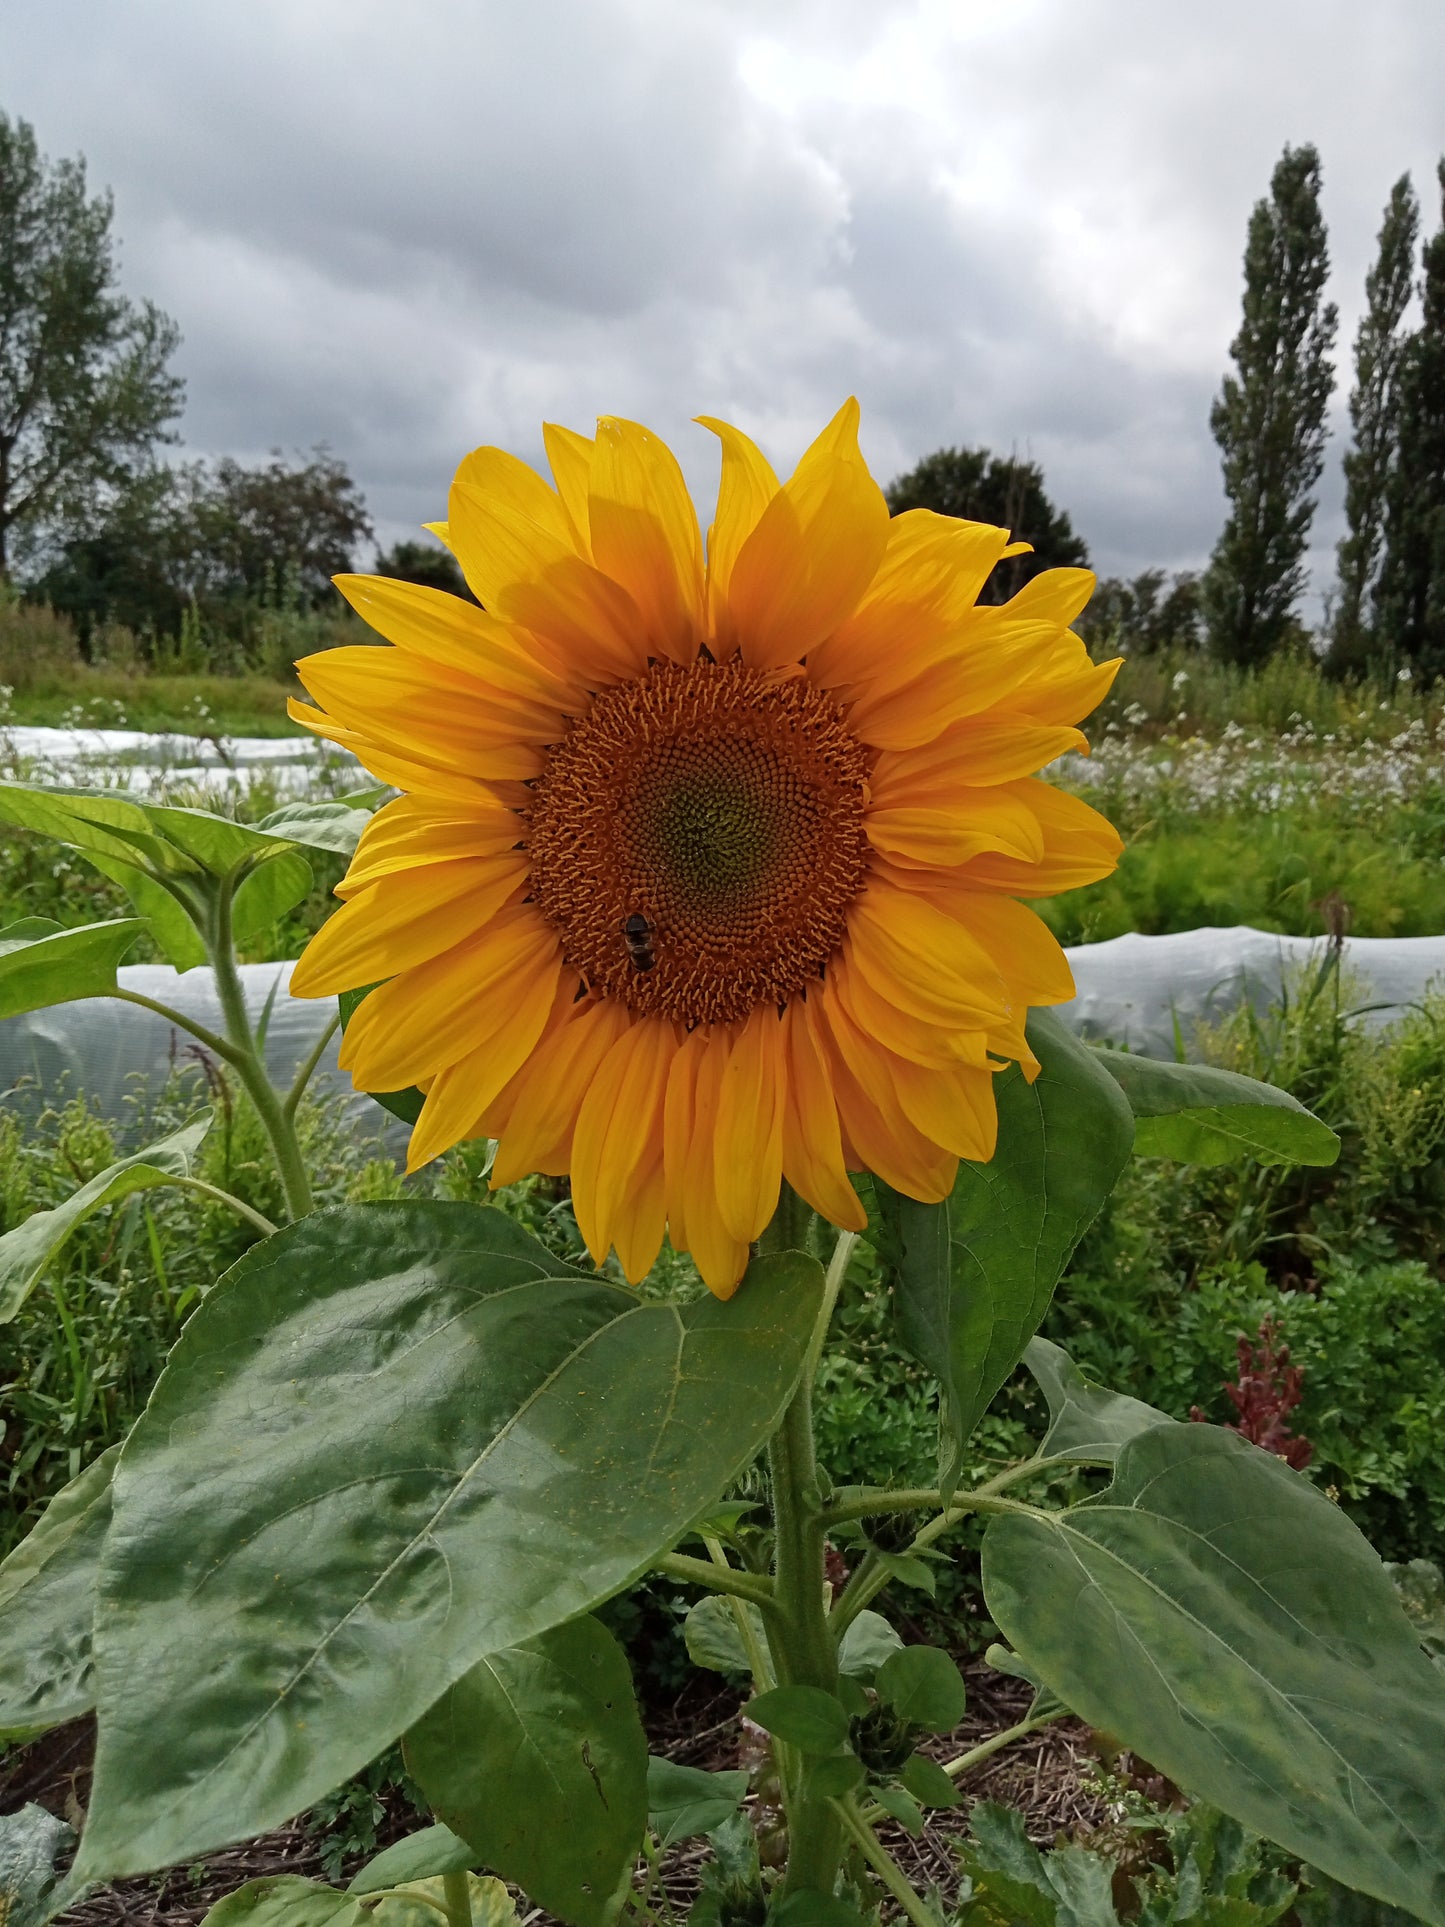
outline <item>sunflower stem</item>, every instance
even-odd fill
[[[250,1024],[234,952],[232,925],[233,886],[227,880],[218,888],[203,930],[231,1053],[230,1061],[243,1085],[272,1146],[289,1220],[305,1216],[314,1208],[307,1169],[294,1125],[266,1072]]]
[[[835,1694],[839,1678],[836,1648],[829,1628],[824,1584],[825,1522],[813,1432],[812,1397],[814,1370],[835,1294],[826,1290],[799,1384],[769,1447],[775,1533],[773,1610],[764,1618],[775,1675],[781,1685],[807,1685]],[[785,1781],[789,1836],[788,1864],[781,1895],[834,1893],[843,1845],[842,1819],[834,1802],[812,1785],[814,1762],[790,1749],[780,1749],[779,1767]],[[760,1250],[806,1249],[807,1207],[785,1186],[777,1215],[760,1241]]]

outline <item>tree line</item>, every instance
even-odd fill
[[[152,302],[131,302],[118,290],[111,195],[89,193],[83,159],[48,161],[27,124],[0,114],[0,580],[72,617],[82,637],[119,623],[141,638],[175,635],[190,624],[243,648],[259,612],[324,607],[331,575],[350,569],[375,534],[364,500],[343,463],[325,447],[255,465],[167,459],[185,392],[171,366],[179,330]],[[1203,643],[1224,659],[1248,665],[1306,637],[1298,616],[1333,388],[1337,309],[1324,299],[1330,266],[1317,150],[1286,147],[1247,225],[1242,320],[1210,422],[1221,456],[1228,515],[1205,570],[1170,577],[1161,569],[1099,584],[1086,627],[1136,650]],[[1419,320],[1409,328],[1421,210],[1408,175],[1396,182],[1386,207],[1355,346],[1343,537],[1327,606],[1326,662],[1347,675],[1385,661],[1445,675],[1445,159],[1440,163],[1441,227],[1420,251]],[[916,507],[1007,525],[1033,552],[999,564],[984,598],[1002,602],[1040,568],[1088,565],[1088,547],[1049,496],[1038,464],[981,448],[949,447],[930,454],[886,490],[894,514]],[[380,571],[466,593],[452,558],[428,544],[407,541],[377,559]]]

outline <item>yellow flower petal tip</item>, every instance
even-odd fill
[[[1082,738],[1076,725],[1104,696],[1117,665],[1093,665],[1070,629],[1092,585],[1086,571],[1046,571],[1002,606],[985,599],[996,562],[1021,550],[1003,531],[918,512],[892,518],[858,450],[859,407],[847,400],[783,483],[749,437],[714,416],[697,418],[722,444],[722,477],[706,545],[673,452],[645,427],[603,415],[594,438],[548,425],[549,482],[497,448],[463,461],[442,534],[484,606],[350,576],[337,586],[394,647],[327,652],[300,665],[312,702],[289,705],[294,719],[346,746],[402,795],[375,818],[339,891],[346,902],[297,965],[303,995],[383,983],[360,1008],[346,1057],[354,1075],[427,1089],[409,1169],[471,1136],[497,1139],[497,1172],[567,1174],[587,1248],[640,1279],[669,1234],[720,1298],[733,1293],[785,1179],[823,1216],[852,1229],[865,1222],[848,1172],[870,1170],[920,1200],[946,1196],[959,1157],[991,1157],[996,1127],[992,1074],[1002,1058],[1035,1068],[1022,1034],[1027,1009],[1071,994],[1059,946],[1024,902],[1109,874],[1121,845],[1106,820],[1035,773]]]

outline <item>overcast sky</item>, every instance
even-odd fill
[[[1445,0],[957,0],[267,0],[9,0],[0,11],[0,108],[32,122],[45,152],[86,155],[94,184],[113,187],[125,285],[168,309],[182,328],[186,451],[251,459],[324,441],[351,467],[388,542],[441,512],[456,459],[484,440],[540,460],[542,419],[586,427],[602,411],[641,418],[674,443],[706,513],[716,481],[715,444],[688,419],[706,412],[736,420],[785,468],[845,395],[861,397],[865,453],[884,482],[942,444],[978,443],[1031,455],[1106,574],[1201,563],[1225,506],[1207,416],[1238,320],[1245,223],[1285,142],[1319,146],[1341,332],[1335,426],[1316,531],[1317,580],[1327,579],[1337,536],[1350,348],[1385,197],[1400,172],[1412,171],[1431,230],[1439,216],[1433,165],[1445,145]]]

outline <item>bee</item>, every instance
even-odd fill
[[[652,948],[653,927],[642,914],[634,912],[622,921],[621,930],[632,963],[637,970],[646,971],[653,968],[656,960]]]

